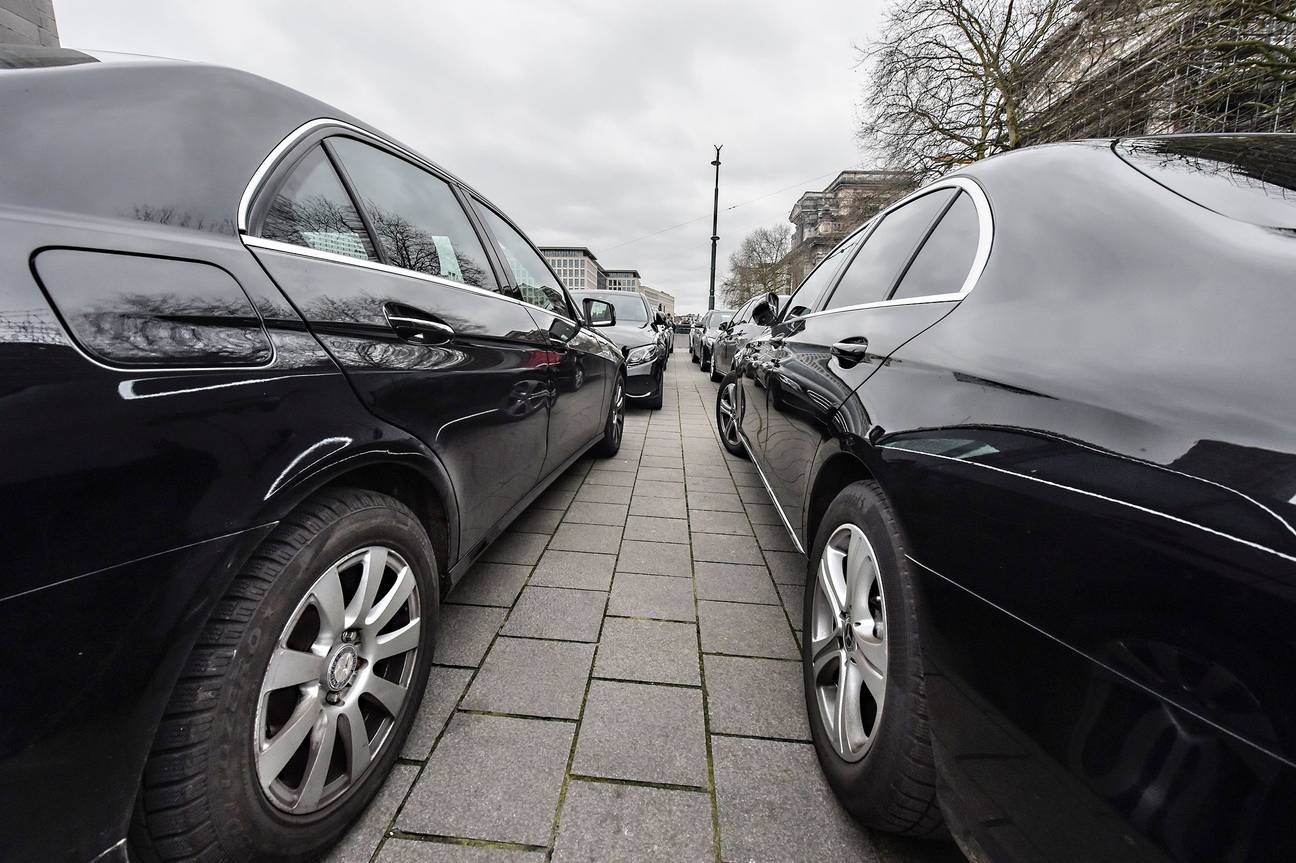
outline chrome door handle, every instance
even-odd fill
[[[868,352],[868,339],[863,337],[854,337],[831,344],[830,353],[844,366],[849,367],[862,362],[867,362]]]
[[[440,344],[450,341],[455,335],[454,328],[430,314],[414,307],[399,303],[388,302],[384,306],[384,312],[388,322],[397,335],[404,339],[424,344]]]

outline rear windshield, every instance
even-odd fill
[[[1296,228],[1296,140],[1287,135],[1232,135],[1228,136],[1190,136],[1126,140],[1116,144],[1116,153],[1134,168],[1174,192],[1206,208],[1238,220],[1271,227]]]
[[[722,311],[716,310],[708,313],[704,322],[707,328],[715,328],[720,324],[728,321],[733,318],[735,312],[726,310]]]

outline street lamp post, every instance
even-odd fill
[[[720,152],[723,145],[716,145],[715,150],[715,160],[711,162],[715,169],[715,181],[713,205],[713,227],[711,239],[711,251],[708,310],[715,309],[715,282],[716,260],[718,238],[718,189],[720,165]]]

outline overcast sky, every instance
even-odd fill
[[[606,268],[636,268],[648,284],[674,293],[679,311],[705,309],[708,277],[713,144],[723,144],[717,283],[740,239],[755,227],[782,222],[802,190],[821,188],[837,171],[861,165],[853,134],[863,76],[853,46],[873,37],[882,0],[712,3],[657,0],[629,3],[535,0],[456,2],[301,0],[55,0],[61,42],[68,47],[114,50],[220,63],[261,74],[327,101],[400,139],[464,179],[507,211],[539,245],[588,245]],[[642,240],[646,236],[691,218],[698,221]]]

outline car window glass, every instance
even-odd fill
[[[483,247],[448,183],[421,168],[377,148],[350,138],[337,137],[330,140],[360,200],[388,264],[392,266],[436,276],[491,290],[497,286]]]
[[[979,234],[979,221],[974,202],[966,192],[962,192],[946,212],[923,245],[890,299],[901,299],[955,293],[961,289],[970,269],[977,250]]]
[[[763,295],[754,297],[741,307],[735,315],[733,319],[735,325],[743,324],[750,321],[752,309],[763,299]]]
[[[843,261],[847,259],[858,245],[863,234],[862,232],[833,249],[801,284],[794,293],[782,316],[784,320],[808,314],[813,311],[822,295],[832,282]]]
[[[642,296],[637,294],[628,292],[620,293],[596,293],[576,291],[570,294],[579,305],[584,298],[590,298],[600,300],[609,304],[614,308],[618,324],[643,324],[649,320],[648,308]]]
[[[539,253],[505,220],[488,207],[480,206],[478,210],[496,240],[501,252],[513,274],[516,288],[508,292],[515,297],[559,315],[571,316],[560,284],[552,274]]]
[[[260,233],[264,238],[325,252],[374,261],[378,259],[363,223],[335,171],[321,147],[315,145],[300,161],[281,185],[267,210]]]
[[[923,195],[888,213],[865,239],[862,248],[848,266],[825,308],[837,308],[881,301],[888,296],[896,280],[934,220],[958,190],[946,188]]]

